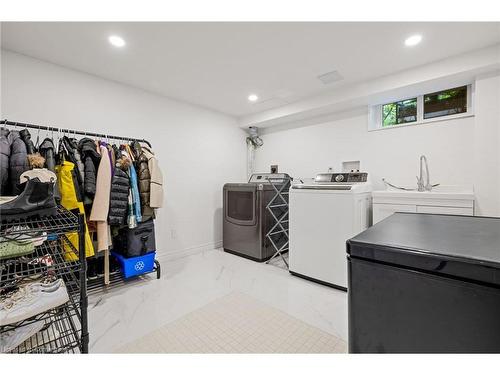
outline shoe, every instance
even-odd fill
[[[57,208],[54,196],[54,184],[50,182],[41,182],[39,178],[35,178],[27,181],[23,192],[15,199],[2,204],[0,204],[1,220],[4,221],[10,221],[27,218],[33,216],[48,216],[57,214]]]
[[[7,228],[3,237],[0,237],[0,242],[7,241],[16,241],[22,243],[32,242],[34,246],[39,246],[43,244],[47,239],[47,232],[38,232],[32,229],[27,225],[14,225],[14,226]]]
[[[30,254],[34,252],[35,247],[32,241],[22,241],[12,240],[10,241],[0,241],[0,260],[12,258]]]
[[[20,177],[20,181],[19,181],[21,184],[31,179],[38,178],[42,182],[51,182],[55,184],[57,180],[57,177],[55,173],[51,171],[46,168],[33,168],[35,169],[28,170],[22,173]]]
[[[21,279],[26,281],[29,280],[35,280],[47,275],[54,263],[51,255],[46,255],[32,259],[24,257],[17,258],[16,260],[11,262],[7,261],[0,269],[0,282],[12,281],[18,283]]]
[[[23,285],[15,292],[0,299],[0,325],[8,325],[23,321],[34,316],[57,307],[67,302],[69,298],[66,287],[62,279],[58,279],[54,281],[46,283],[35,282]]]
[[[44,321],[38,321],[33,323],[23,326],[1,333],[0,334],[0,353],[6,353],[11,351],[28,339],[39,332],[45,325]]]

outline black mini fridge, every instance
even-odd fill
[[[347,241],[348,265],[349,353],[500,353],[500,218],[404,213],[396,213],[351,239]]]

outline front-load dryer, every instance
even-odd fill
[[[270,259],[276,251],[266,235],[274,223],[273,217],[266,207],[277,192],[268,179],[272,179],[274,185],[278,190],[283,183],[289,183],[290,179],[288,175],[279,173],[252,174],[248,183],[226,183],[223,188],[223,245],[224,251],[230,253],[260,262]],[[278,248],[284,245],[288,240],[285,234],[275,239]],[[279,208],[274,208],[274,214],[280,216]],[[283,197],[288,200],[288,191],[283,192]],[[288,220],[282,224],[288,227]]]
[[[289,269],[291,274],[347,291],[347,272],[346,241],[364,230],[370,225],[371,213],[371,196],[372,186],[367,180],[367,173],[335,173],[319,174],[313,183],[291,185],[289,196]]]

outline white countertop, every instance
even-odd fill
[[[429,191],[420,192],[418,191],[407,191],[390,188],[385,190],[373,191],[373,197],[411,198],[428,199],[459,199],[474,200],[473,187],[449,185],[447,186],[438,186]]]

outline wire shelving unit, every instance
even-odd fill
[[[4,298],[15,291],[19,285],[48,277],[61,278],[64,282],[70,299],[65,304],[38,314],[24,320],[7,325],[0,325],[0,335],[14,334],[16,329],[37,322],[43,322],[42,329],[15,348],[8,348],[10,353],[88,353],[89,338],[87,308],[88,304],[86,274],[85,242],[84,238],[85,230],[84,216],[67,210],[59,205],[56,216],[36,217],[8,222],[0,222],[0,237],[2,241],[25,240],[40,237],[41,233],[47,233],[47,240],[40,245],[35,247],[33,252],[26,255],[4,259],[0,259],[0,298]],[[69,239],[70,235],[77,239],[77,248]]]

